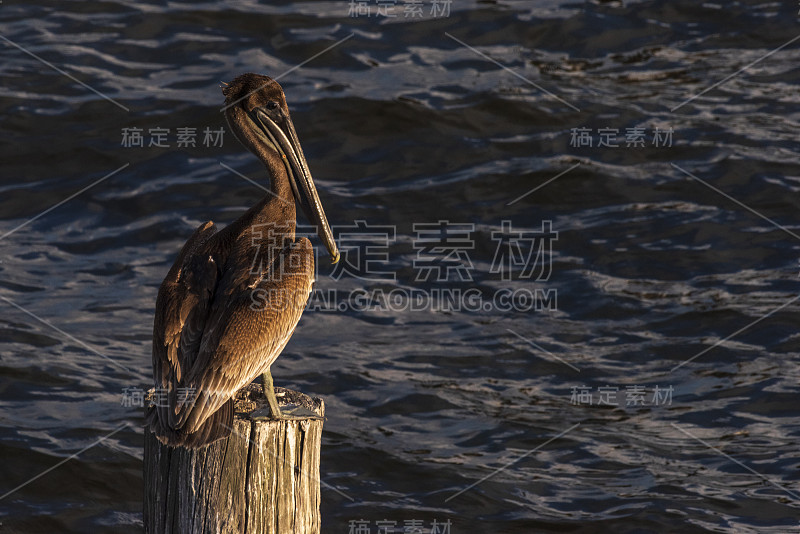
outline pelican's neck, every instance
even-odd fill
[[[266,166],[270,182],[270,188],[263,198],[222,231],[219,238],[227,244],[228,255],[225,260],[227,264],[241,267],[241,269],[233,269],[231,276],[242,276],[251,283],[250,276],[261,273],[261,267],[271,265],[279,249],[283,248],[287,239],[292,242],[296,234],[296,215],[295,200],[286,169],[280,160],[280,156],[269,157],[269,152],[253,151]]]
[[[264,150],[256,154],[265,166],[268,174],[270,184],[269,191],[250,211],[249,218],[252,224],[276,224],[281,226],[286,225],[286,230],[293,238],[296,222],[296,213],[294,192],[289,181],[288,170],[276,152]]]
[[[267,169],[270,183],[270,189],[273,194],[268,196],[276,197],[284,200],[288,203],[294,205],[294,194],[290,183],[287,169],[283,162],[276,154],[269,152],[264,152],[258,155],[261,160]]]
[[[290,183],[287,168],[278,152],[265,144],[263,140],[252,131],[252,125],[247,121],[243,111],[238,108],[231,108],[225,116],[233,132],[241,143],[263,163],[267,171],[269,182],[269,189],[265,196],[236,221],[226,229],[226,235],[237,236],[237,240],[242,239],[242,254],[247,254],[247,248],[254,225],[272,224],[287,227],[288,234],[293,240],[296,224],[296,213],[294,193]]]

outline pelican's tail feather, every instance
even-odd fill
[[[187,433],[181,429],[173,429],[160,420],[158,410],[153,405],[149,408],[145,417],[145,428],[154,433],[159,441],[171,447],[183,447],[193,449],[204,447],[222,439],[229,437],[232,429],[234,417],[234,399],[229,399],[226,403],[210,416],[195,432]]]

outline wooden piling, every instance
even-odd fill
[[[159,442],[149,430],[145,429],[144,462],[144,525],[146,534],[191,534],[211,533],[261,534],[320,533],[320,490],[319,473],[324,404],[321,399],[283,388],[275,388],[281,410],[292,418],[287,420],[266,419],[269,409],[259,384],[252,384],[237,394],[235,419],[230,437],[200,449],[171,448]]]

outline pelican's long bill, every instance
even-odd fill
[[[331,262],[335,263],[339,260],[340,256],[333,234],[325,214],[295,130],[291,120],[280,106],[276,106],[274,110],[263,107],[255,108],[248,115],[281,154],[285,163],[295,198],[300,204],[307,218],[317,228],[317,233],[327,249],[331,258]]]

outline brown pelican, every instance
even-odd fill
[[[228,436],[233,422],[233,396],[261,374],[272,417],[282,418],[273,389],[270,367],[290,339],[310,295],[314,274],[314,257],[310,241],[302,237],[295,240],[296,216],[295,201],[299,203],[335,262],[340,257],[289,114],[282,87],[269,77],[245,73],[222,89],[226,99],[225,115],[230,127],[240,142],[263,162],[269,174],[271,192],[232,224],[218,231],[212,221],[201,225],[186,242],[160,287],[156,303],[153,340],[153,368],[157,402],[147,410],[146,424],[165,445],[197,448]]]

